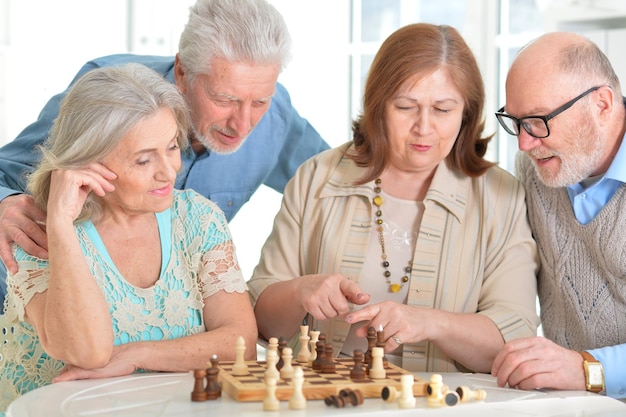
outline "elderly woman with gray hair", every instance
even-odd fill
[[[14,324],[15,335],[3,349],[4,360],[0,362],[0,411],[17,395],[53,381],[127,375],[137,370],[186,371],[203,367],[214,353],[225,359],[234,359],[236,338],[243,335],[247,348],[245,358],[255,358],[257,332],[254,317],[225,216],[215,204],[191,190],[179,191],[173,187],[181,162],[181,148],[187,147],[188,114],[185,102],[175,85],[138,63],[124,66],[95,69],[82,77],[63,100],[48,141],[41,147],[42,159],[28,180],[28,188],[38,206],[47,212],[46,228],[49,240],[49,259],[36,258],[14,245],[14,254],[20,270],[8,277],[8,295],[5,305],[5,319]]]

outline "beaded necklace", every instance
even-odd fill
[[[375,183],[374,191],[376,194],[373,199],[373,203],[376,208],[375,215],[377,216],[375,221],[377,225],[378,238],[381,248],[382,265],[385,269],[384,276],[388,285],[389,292],[396,293],[402,290],[404,284],[408,282],[412,268],[413,260],[409,260],[408,264],[404,269],[405,273],[401,279],[401,283],[392,283],[390,278],[391,274],[388,267],[390,266],[385,249],[385,245],[383,233],[383,223],[381,207],[383,203],[383,199],[381,195],[382,188],[380,186],[382,182],[380,178],[376,178]]]

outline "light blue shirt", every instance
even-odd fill
[[[626,398],[626,344],[619,344],[621,345],[609,346],[587,351],[601,363],[604,371],[606,395],[615,398]]]
[[[226,155],[207,152],[197,155],[191,151],[182,154],[183,165],[175,183],[176,188],[190,188],[213,201],[222,209],[227,220],[231,220],[242,206],[263,183],[281,193],[301,163],[329,147],[308,121],[300,116],[290,101],[290,97],[285,87],[278,83],[268,110],[238,151]],[[21,193],[25,190],[25,175],[31,172],[39,158],[36,147],[44,141],[58,113],[60,100],[65,96],[67,90],[50,99],[41,112],[37,120],[26,128],[11,142],[0,148],[0,200],[10,195]],[[85,64],[77,74],[70,85],[87,72],[95,68],[121,65],[132,62],[141,63],[161,74],[170,82],[174,83],[174,57],[144,56],[122,54],[97,58]],[[0,307],[6,293],[6,269],[0,261]]]
[[[588,224],[601,211],[621,185],[626,182],[626,140],[622,139],[622,142],[614,159],[606,173],[590,185],[584,181],[567,187],[568,194],[576,217],[579,222],[584,225]]]
[[[626,142],[623,138],[617,153],[607,172],[592,185],[586,187],[582,182],[567,187],[568,192],[576,218],[582,224],[588,224],[605,206],[620,186],[626,182]],[[626,398],[626,349],[626,344],[622,344],[595,349],[589,351],[603,366],[605,378],[606,392],[608,396],[619,398]],[[622,272],[626,275],[626,271]]]

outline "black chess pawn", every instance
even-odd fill
[[[218,381],[218,377],[219,369],[216,367],[211,367],[206,370],[206,377],[207,383],[205,391],[206,392],[207,400],[215,400],[221,396],[221,386]]]
[[[316,358],[312,363],[312,369],[316,371],[320,371],[321,369],[321,365],[324,360],[324,351],[325,341],[319,340],[316,343],[315,349],[316,353]]]
[[[278,355],[279,359],[275,367],[279,370],[283,367],[284,363],[284,359],[282,357],[282,353],[283,349],[287,346],[288,342],[286,338],[282,336],[281,336],[278,341]]]
[[[362,404],[364,400],[364,395],[360,390],[356,389],[345,388],[339,391],[339,396],[343,398],[344,403],[351,404],[354,406],[357,406]]]
[[[194,382],[194,386],[193,390],[191,394],[191,401],[207,401],[207,396],[204,385],[204,380],[206,376],[206,370],[202,369],[198,369],[193,371],[195,381]]]
[[[327,406],[333,406],[337,408],[342,408],[345,406],[345,402],[344,398],[338,395],[330,395],[325,398],[324,401]]]
[[[326,343],[324,346],[323,355],[323,359],[320,365],[320,373],[336,373],[336,365],[333,358],[334,354],[333,353],[333,347],[332,343]]]
[[[354,367],[350,371],[350,377],[352,380],[359,381],[366,379],[366,374],[365,370],[363,366],[364,354],[362,350],[355,350],[353,353]]]

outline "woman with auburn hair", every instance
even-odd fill
[[[538,258],[526,215],[524,188],[512,175],[483,158],[491,136],[483,136],[484,85],[472,51],[454,27],[414,23],[395,31],[382,45],[373,62],[365,88],[362,113],[353,124],[353,141],[307,160],[288,185],[272,231],[263,248],[260,261],[248,283],[261,336],[285,336],[296,341],[302,321],[326,334],[337,355],[351,356],[356,349],[367,350],[366,334],[369,327],[384,328],[386,358],[410,371],[444,371],[469,370],[489,373],[493,360],[506,341],[535,334],[538,323],[535,307]]]

